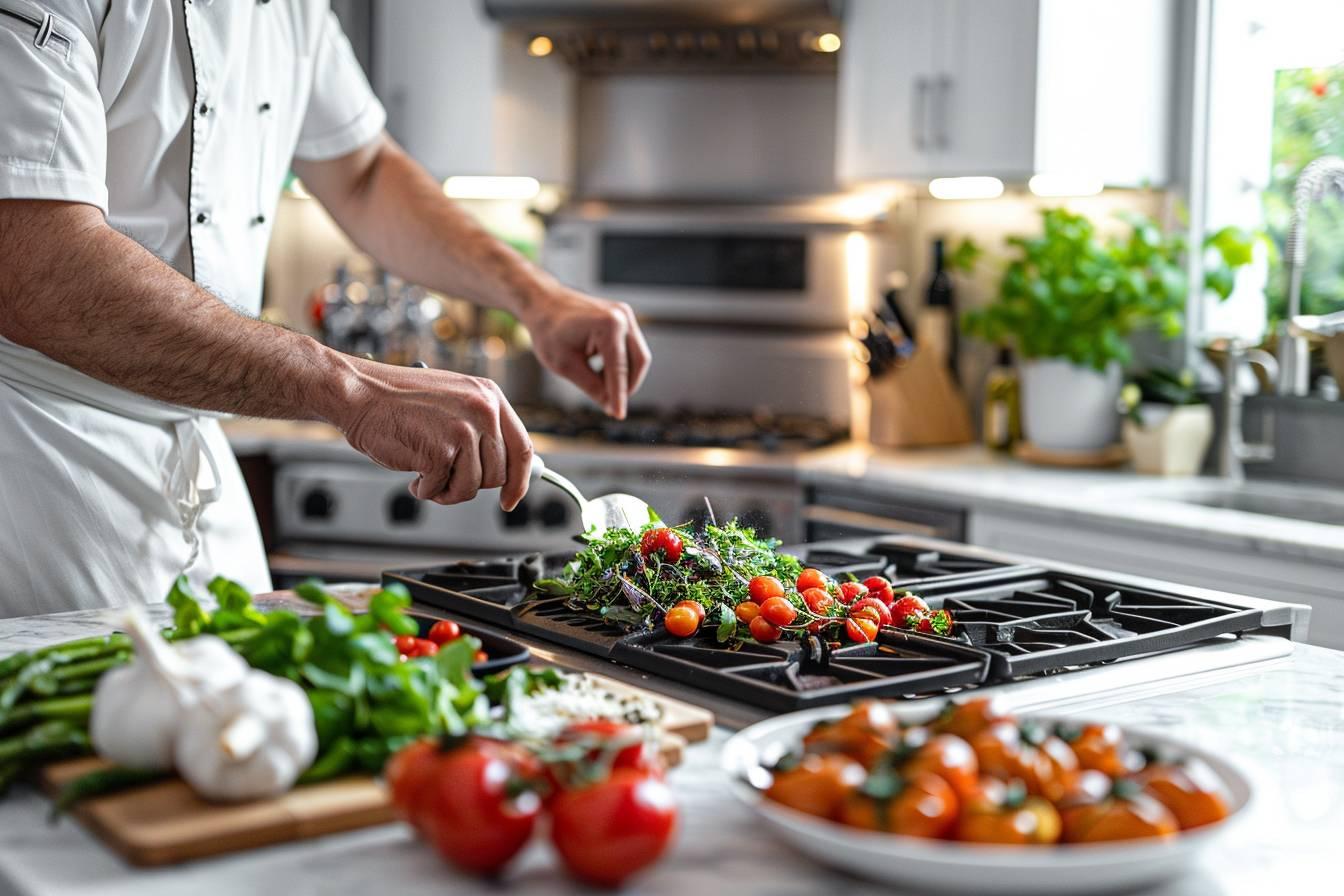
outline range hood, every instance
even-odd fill
[[[541,38],[545,53],[555,52],[579,72],[588,75],[677,72],[835,72],[841,0],[593,0],[482,0],[486,14],[533,46]]]

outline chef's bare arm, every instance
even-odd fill
[[[511,311],[528,327],[538,358],[552,370],[576,384],[613,416],[625,417],[629,395],[638,388],[649,366],[650,353],[632,311],[626,305],[596,299],[565,287],[484,230],[474,219],[443,193],[442,186],[386,135],[354,153],[328,161],[295,161],[295,171],[354,241],[392,272],[426,287]],[[593,372],[588,360],[596,355],[602,358],[602,375]]]
[[[385,467],[418,474],[410,489],[418,497],[449,504],[469,499],[481,488],[502,487],[500,505],[511,509],[526,493],[532,448],[524,428],[493,382],[448,372],[395,367],[343,356],[310,338],[239,314],[109,225],[99,210],[86,204],[0,198],[0,334],[100,380],[157,399],[198,408],[260,417],[327,421],[339,427],[354,446]]]

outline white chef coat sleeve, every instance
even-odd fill
[[[365,146],[381,133],[386,123],[385,110],[374,94],[334,13],[328,13],[315,53],[314,81],[295,151],[296,158],[314,161],[339,157]]]
[[[99,56],[96,50],[97,28],[90,0],[0,0],[0,198],[60,200],[87,203],[107,213],[106,160],[106,116],[99,88]]]

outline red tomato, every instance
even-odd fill
[[[916,617],[916,621],[924,614],[930,612],[927,603],[917,596],[912,594],[904,594],[893,602],[891,606],[891,611],[893,618],[899,625],[910,626],[910,617]]]
[[[894,599],[894,594],[891,583],[883,576],[873,576],[864,580],[863,584],[867,590],[868,596],[876,598],[889,605]]]
[[[467,871],[490,875],[502,869],[531,838],[542,803],[528,783],[541,780],[541,767],[529,753],[513,745],[478,737],[468,737],[448,751],[427,756],[418,751],[406,760],[408,771],[427,761],[431,767],[424,777],[401,778],[402,793],[417,783],[423,791],[401,808],[419,813],[419,829],[448,861]],[[424,750],[414,745],[407,749]],[[394,798],[399,788],[394,784]]]
[[[392,756],[384,767],[384,777],[391,791],[392,801],[400,817],[422,832],[424,828],[424,808],[435,772],[439,754],[436,742],[430,738],[413,742]]]
[[[416,638],[414,647],[409,656],[416,657],[426,657],[433,656],[439,651],[439,645],[429,639]]]
[[[617,887],[636,873],[657,861],[670,845],[677,827],[678,813],[671,790],[660,778],[629,769],[618,769],[604,781],[588,787],[563,792],[553,801],[551,839],[568,870],[579,880],[602,886]]]
[[[600,719],[571,723],[554,739],[557,745],[579,744],[593,747],[585,756],[586,761],[593,762],[603,758],[604,752],[621,744],[627,744],[610,758],[610,769],[633,769],[646,774],[662,775],[664,770],[662,759],[654,745],[645,737],[642,729],[638,726],[622,722]]]
[[[892,614],[884,603],[874,597],[866,597],[852,604],[849,611],[852,616],[866,609],[870,609],[876,614],[879,625],[885,626],[892,624]]]
[[[776,577],[762,575],[752,578],[748,584],[748,591],[752,601],[758,604],[763,603],[771,597],[782,597],[785,592],[782,584]]]
[[[761,604],[760,615],[773,625],[782,627],[790,624],[797,618],[797,609],[783,597],[772,597]]]
[[[399,635],[394,637],[394,641],[396,648],[400,654],[407,656],[412,655],[416,647],[416,643],[419,639],[410,635]]]
[[[758,616],[752,619],[749,625],[751,635],[758,643],[772,643],[779,640],[782,633],[780,629],[762,616]]]
[[[869,643],[876,639],[879,628],[878,622],[866,616],[848,618],[845,622],[846,633],[852,642],[859,643]]]
[[[851,604],[868,593],[865,587],[859,582],[844,582],[839,585],[839,591],[838,598],[842,604]]]
[[[684,600],[674,604],[673,609],[680,608],[686,608],[691,610],[697,617],[698,624],[703,624],[706,616],[706,611],[702,604],[691,600]]]
[[[798,577],[795,589],[801,593],[813,588],[820,588],[827,591],[830,584],[829,579],[819,570],[812,568],[805,568]]]
[[[684,545],[680,535],[670,528],[662,527],[648,530],[641,538],[640,550],[644,557],[648,558],[660,552],[668,563],[677,563],[682,555]]]
[[[677,606],[668,611],[664,620],[664,627],[672,635],[683,638],[693,636],[699,628],[700,623],[696,614],[688,608]]]
[[[809,609],[816,614],[824,614],[835,603],[835,599],[825,590],[821,588],[812,588],[802,592],[802,598]]]
[[[735,614],[739,622],[748,625],[760,614],[760,606],[756,603],[752,601],[744,601],[737,604],[735,608]]]
[[[459,625],[451,620],[444,619],[434,623],[427,633],[427,639],[441,646],[456,639],[461,636],[461,630]]]
[[[944,609],[925,614],[918,618],[917,628],[919,632],[946,636],[951,634],[953,622],[950,612]]]

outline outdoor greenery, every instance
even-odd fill
[[[1273,254],[1267,291],[1271,316],[1277,319],[1286,315],[1287,286],[1282,257],[1291,215],[1294,182],[1304,166],[1322,155],[1344,156],[1344,65],[1322,69],[1293,69],[1276,72],[1272,148],[1272,167],[1270,184],[1264,195],[1265,229],[1280,251]],[[1302,288],[1303,312],[1321,314],[1344,308],[1344,201],[1333,195],[1314,207],[1309,220],[1310,250]]]
[[[1090,219],[1062,207],[1042,210],[1043,230],[1039,236],[1017,236],[1007,239],[1012,255],[1002,275],[997,300],[987,307],[966,313],[962,321],[967,332],[989,342],[1014,347],[1019,358],[1060,358],[1100,370],[1112,361],[1126,363],[1132,358],[1128,337],[1140,328],[1155,327],[1166,337],[1175,337],[1181,330],[1188,289],[1185,261],[1186,239],[1182,233],[1166,233],[1148,217],[1133,212],[1120,215],[1130,228],[1128,233],[1104,238]],[[1237,228],[1225,228],[1207,236],[1206,287],[1224,299],[1232,292],[1235,270],[1251,261],[1254,236]]]

